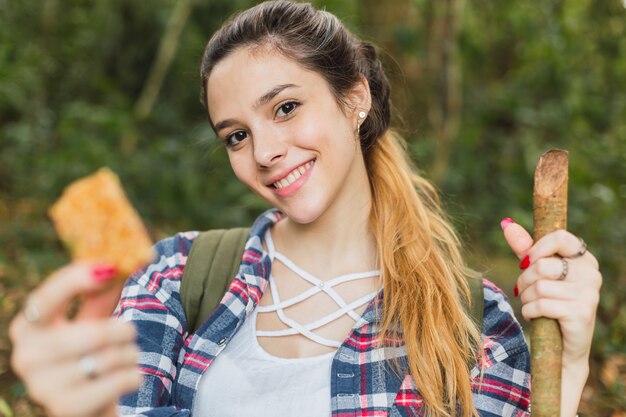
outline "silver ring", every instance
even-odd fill
[[[79,361],[79,366],[86,379],[94,379],[97,375],[97,365],[96,361],[94,357],[90,355],[86,355],[81,357]]]
[[[563,258],[562,259],[562,270],[561,274],[558,278],[558,280],[564,280],[566,277],[568,273],[569,265],[567,259]]]
[[[579,240],[581,244],[581,246],[577,253],[573,255],[569,256],[569,258],[577,258],[583,256],[587,251],[587,246],[584,240],[580,237],[578,237]]]
[[[36,304],[34,299],[32,297],[28,297],[26,301],[22,310],[23,315],[27,322],[34,325],[39,323],[41,319],[41,314],[39,309]]]

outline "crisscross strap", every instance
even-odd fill
[[[268,229],[265,237],[268,253],[272,261],[277,260],[313,286],[299,294],[286,300],[281,301],[276,282],[271,274],[268,280],[273,301],[272,305],[256,307],[259,312],[276,312],[279,319],[290,328],[278,330],[256,330],[256,336],[262,336],[273,337],[300,334],[320,344],[333,347],[339,347],[341,343],[318,335],[312,331],[329,323],[346,314],[356,322],[360,319],[360,315],[353,310],[369,302],[377,295],[378,290],[366,295],[350,303],[346,302],[332,287],[346,282],[373,277],[380,275],[380,270],[375,270],[358,273],[346,274],[324,281],[303,270],[281,253],[276,251]],[[320,292],[324,292],[338,305],[339,309],[317,320],[303,325],[290,318],[285,314],[284,309],[303,301]]]

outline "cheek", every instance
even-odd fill
[[[246,158],[236,153],[229,153],[229,159],[231,167],[233,171],[237,178],[245,184],[251,187],[253,180],[254,170],[250,168],[250,163],[246,162]]]
[[[324,135],[323,126],[318,120],[311,118],[312,119],[305,120],[293,128],[292,133],[293,136],[296,140],[296,144],[306,148],[310,147],[314,147],[319,144],[319,138]]]
[[[298,124],[291,125],[292,132],[291,133],[295,139],[297,144],[304,147],[322,147],[326,146],[331,147],[337,146],[341,140],[352,142],[352,135],[349,123],[346,119],[335,113],[322,111],[318,113],[313,117],[308,117],[300,119]]]

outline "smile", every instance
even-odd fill
[[[315,161],[310,161],[298,167],[293,170],[287,175],[284,178],[273,183],[272,184],[273,187],[279,190],[283,188],[288,186],[293,183],[305,173],[310,169],[314,162]]]

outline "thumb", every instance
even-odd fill
[[[114,310],[120,298],[122,287],[125,281],[117,279],[109,285],[102,289],[92,292],[84,294],[80,310],[75,318],[79,320],[89,319],[106,318],[110,317]]]
[[[524,258],[533,244],[533,240],[530,234],[520,225],[515,223],[512,219],[509,218],[502,220],[501,225],[505,240],[516,255],[520,259]]]
[[[106,285],[83,294],[81,306],[75,319],[79,320],[105,318],[110,317],[118,302],[124,285],[124,280],[115,275],[107,275],[103,277],[103,282],[106,282]]]

